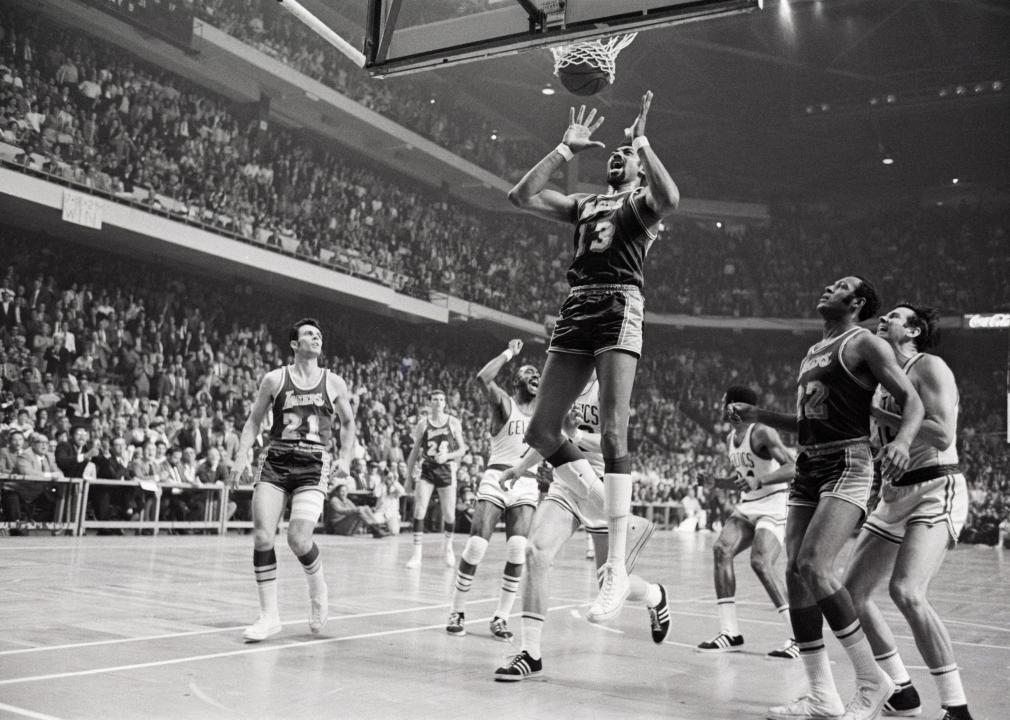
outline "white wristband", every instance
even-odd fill
[[[636,153],[644,147],[650,147],[649,140],[644,136],[638,136],[633,139],[631,145],[633,149]]]
[[[514,356],[514,352],[509,348],[500,354],[505,357],[506,362],[511,361]]]
[[[560,143],[555,149],[564,159],[567,162],[571,160],[574,156],[574,154],[567,144]]]

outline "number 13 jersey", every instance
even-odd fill
[[[868,386],[856,378],[845,365],[842,354],[845,346],[858,334],[869,331],[857,326],[828,341],[821,341],[810,348],[802,363],[798,379],[797,409],[798,439],[801,447],[868,437],[871,405],[875,386]]]
[[[566,276],[571,287],[596,284],[633,285],[641,289],[644,284],[644,259],[657,234],[644,222],[641,214],[644,201],[644,188],[636,189],[613,195],[589,195],[578,202],[574,237],[575,256]]]
[[[289,367],[285,367],[283,384],[273,401],[270,435],[271,441],[311,443],[328,447],[332,438],[333,428],[334,405],[327,391],[328,370],[322,369],[319,380],[314,387],[307,389],[300,388],[294,382],[291,376]]]

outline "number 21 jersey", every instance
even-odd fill
[[[334,406],[327,392],[327,370],[323,369],[319,380],[314,387],[307,389],[299,388],[292,380],[289,367],[284,367],[284,384],[273,400],[270,436],[272,441],[309,443],[328,446],[332,437]]]
[[[633,285],[641,289],[644,284],[644,259],[656,236],[655,232],[642,220],[641,211],[644,200],[642,188],[611,195],[589,195],[578,202],[574,241],[576,254],[566,276],[571,287],[593,284]]]
[[[868,437],[871,403],[876,385],[868,386],[857,379],[845,365],[842,355],[845,346],[858,334],[869,331],[857,326],[828,341],[821,341],[810,348],[802,363],[798,380],[797,406],[798,438],[801,447]]]

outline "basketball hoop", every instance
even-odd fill
[[[554,75],[558,76],[565,68],[584,65],[593,66],[606,75],[608,82],[612,85],[615,79],[616,61],[616,56],[636,38],[638,32],[601,39],[595,39],[556,46],[549,48],[554,58]]]

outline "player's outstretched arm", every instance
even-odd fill
[[[652,91],[647,91],[642,98],[639,113],[632,125],[626,130],[626,134],[639,158],[647,179],[647,186],[644,193],[644,202],[657,222],[677,209],[680,199],[679,189],[669,173],[649,144],[645,134],[647,117],[653,96]]]
[[[328,391],[333,399],[334,408],[340,422],[340,450],[339,467],[345,472],[349,472],[356,448],[356,425],[354,409],[351,404],[352,398],[345,381],[340,377],[329,373]]]
[[[891,347],[886,341],[868,333],[860,333],[851,344],[872,375],[892,396],[902,408],[901,423],[893,440],[882,448],[878,456],[881,462],[881,474],[883,479],[892,481],[900,478],[908,466],[910,444],[917,434],[924,418],[923,403],[907,375],[898,365]]]
[[[242,431],[232,470],[232,477],[235,482],[240,482],[242,474],[248,466],[252,447],[255,442],[274,397],[280,386],[281,370],[274,370],[267,373],[261,382],[258,393]]]
[[[518,339],[509,340],[507,349],[487,362],[477,374],[477,378],[481,383],[487,392],[492,405],[495,418],[499,424],[506,421],[511,410],[509,395],[495,382],[495,378],[505,365],[521,352],[524,343]]]
[[[797,417],[790,413],[783,413],[767,410],[747,403],[736,402],[727,404],[726,417],[735,425],[751,422],[761,423],[780,431],[794,433],[798,432],[798,424]]]
[[[567,195],[547,187],[552,175],[577,152],[594,147],[605,147],[602,142],[591,140],[591,135],[603,124],[604,116],[596,117],[596,109],[591,109],[587,117],[584,104],[576,114],[574,107],[570,109],[570,121],[561,143],[530,170],[508,193],[509,202],[524,210],[549,219],[571,222],[575,219],[577,204],[583,195]]]

